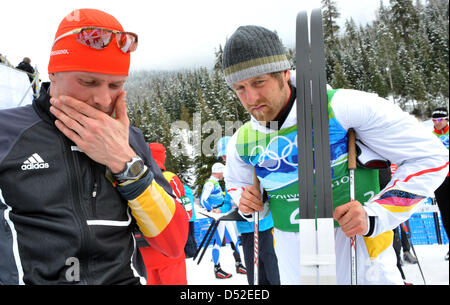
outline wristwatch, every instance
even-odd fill
[[[135,157],[130,160],[132,161],[127,162],[125,168],[122,172],[115,174],[113,174],[114,179],[120,183],[124,181],[130,180],[134,180],[138,178],[142,175],[145,170],[145,166],[143,160],[138,156]]]

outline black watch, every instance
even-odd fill
[[[142,175],[145,170],[145,166],[143,160],[138,156],[135,157],[130,160],[132,161],[127,162],[124,170],[121,172],[113,175],[116,181],[121,182],[129,180],[134,180],[138,178]]]

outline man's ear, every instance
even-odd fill
[[[287,82],[290,78],[290,70],[285,70],[284,73],[284,77]]]
[[[49,92],[50,96],[55,97],[58,95],[55,90],[56,86],[57,73],[51,73],[50,75],[49,73],[49,77],[50,83]]]
[[[49,73],[49,78],[52,83],[55,83],[56,79],[56,77],[55,73],[51,73],[50,75]]]

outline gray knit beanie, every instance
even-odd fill
[[[239,27],[231,37],[227,41],[224,48],[222,65],[228,87],[237,82],[263,74],[288,70],[291,66],[287,58],[285,50],[277,34],[262,27],[258,26],[249,25]]]

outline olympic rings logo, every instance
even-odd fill
[[[294,156],[293,153],[298,153],[297,146],[297,134],[293,142],[285,136],[277,136],[272,138],[267,146],[259,145],[255,146],[251,151],[250,155],[255,155],[260,152],[257,162],[258,167],[263,167],[270,171],[277,171],[281,166],[282,162],[286,164],[294,167],[298,167],[298,163],[293,162],[288,158]],[[278,152],[280,147],[283,147],[279,156]],[[268,160],[273,162],[267,162]]]

